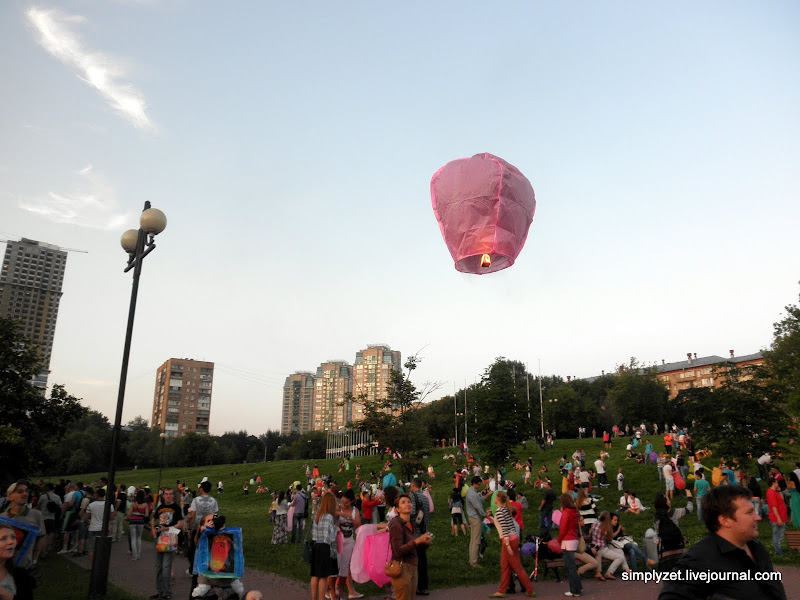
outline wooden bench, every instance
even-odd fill
[[[548,570],[552,569],[555,574],[557,582],[561,582],[560,574],[558,569],[565,566],[563,557],[559,558],[551,559],[540,559],[538,563],[539,572],[542,573],[542,579],[546,579]],[[539,579],[537,572],[535,570],[530,573],[530,579],[535,582]]]
[[[785,531],[785,537],[789,546],[790,550],[800,551],[800,531]]]
[[[557,582],[561,582],[559,568],[565,568],[565,565],[563,557],[551,559],[539,559],[539,571],[544,573],[542,574],[543,579],[547,577],[548,570],[552,569],[555,574]],[[590,553],[588,549],[591,545],[591,536],[587,535],[583,537],[587,547],[587,552]],[[604,562],[609,565],[612,561],[605,557],[601,557],[601,569]],[[537,581],[536,571],[532,571],[530,576],[530,580]]]

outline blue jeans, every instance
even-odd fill
[[[171,583],[171,579],[172,563],[174,554],[167,552],[162,553],[156,552],[155,557],[156,586],[158,594],[162,596],[172,596]]]
[[[297,540],[302,543],[303,539],[303,535],[305,520],[305,515],[293,515],[293,524],[290,542],[295,544],[295,537],[297,533]]]
[[[544,510],[540,511],[539,520],[539,525],[541,534],[542,534],[550,529],[552,525],[552,509],[548,510]]]
[[[776,555],[781,556],[785,555],[781,548],[781,543],[784,537],[785,525],[779,526],[774,522],[770,522],[773,531],[772,536],[773,545],[774,549]]]
[[[568,575],[569,583],[569,590],[573,595],[582,593],[582,585],[580,577],[578,573],[575,556],[575,551],[564,550],[563,553],[565,567]]]
[[[638,546],[635,542],[629,542],[624,546],[623,550],[628,554],[630,561],[630,568],[635,571],[637,568],[637,556],[642,559],[645,563],[648,559],[646,555]]]

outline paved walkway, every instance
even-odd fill
[[[125,541],[113,543],[110,567],[110,581],[116,585],[146,598],[155,592],[154,556],[155,552],[153,543],[143,543],[143,557],[134,563],[127,553],[127,537]],[[243,580],[245,590],[260,589],[267,600],[310,600],[309,582],[299,582],[273,574],[246,568]],[[653,583],[624,582],[619,578],[615,581],[603,582],[587,579],[583,579],[584,597],[600,600],[656,600],[661,586]],[[430,600],[472,600],[483,599],[497,590],[497,583],[484,585],[431,591]],[[189,599],[191,578],[185,574],[188,564],[184,556],[176,556],[174,563],[175,582],[173,586],[173,597],[177,600]],[[537,598],[564,598],[564,592],[568,590],[567,581],[557,582],[552,577],[534,584]],[[780,567],[788,600],[800,600],[800,569],[792,567]],[[69,557],[72,561],[88,569],[87,557]],[[520,593],[507,598],[525,598]],[[499,582],[499,564],[496,569]],[[484,568],[493,568],[488,564]]]

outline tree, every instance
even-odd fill
[[[786,315],[779,321],[773,324],[774,330],[774,338],[769,350],[762,351],[767,368],[775,383],[777,392],[786,404],[789,411],[796,416],[800,415],[800,306],[790,304],[785,307]]]
[[[19,321],[0,317],[0,456],[9,457],[0,464],[0,480],[6,481],[42,471],[49,463],[43,448],[60,440],[71,425],[85,414],[86,409],[80,405],[80,401],[66,392],[64,386],[54,385],[48,398],[30,382],[40,367],[38,352],[34,345],[20,333]]]
[[[360,430],[369,432],[381,449],[388,447],[402,455],[401,467],[407,478],[414,477],[421,465],[418,454],[418,449],[430,446],[430,441],[426,433],[420,404],[426,397],[440,387],[440,383],[426,382],[419,391],[410,378],[421,359],[416,355],[412,355],[404,364],[406,374],[393,369],[386,390],[386,396],[373,399],[361,395],[356,400],[364,406],[363,413],[364,419],[351,425]]]
[[[724,381],[719,389],[699,388],[681,390],[673,402],[679,403],[686,414],[693,418],[692,436],[697,446],[710,446],[718,456],[737,458],[744,465],[749,458],[758,456],[771,449],[785,431],[787,416],[783,402],[766,370],[757,366],[737,368],[724,363],[714,368],[714,378]]]
[[[655,368],[642,368],[635,358],[631,358],[627,365],[621,365],[618,370],[618,375],[613,387],[608,392],[607,398],[613,413],[616,424],[622,427],[626,424],[637,424],[641,422],[663,422],[666,416],[669,393],[667,389],[657,378],[657,372]]]
[[[523,363],[499,357],[484,373],[480,387],[473,391],[473,401],[474,409],[480,417],[480,422],[471,437],[484,456],[485,460],[494,465],[499,465],[509,456],[511,448],[528,438],[526,373]]]

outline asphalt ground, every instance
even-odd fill
[[[143,542],[142,557],[137,561],[130,560],[127,538],[113,544],[110,565],[110,581],[116,585],[146,598],[155,593],[155,548],[153,543]],[[592,579],[583,579],[583,597],[599,600],[656,600],[661,588],[661,584],[621,581],[621,570],[616,580],[603,582]],[[259,589],[266,600],[307,600],[311,597],[309,583],[292,580],[273,574],[246,568],[243,580],[244,590]],[[498,583],[485,585],[432,590],[428,599],[433,600],[465,600],[482,599],[497,591]],[[173,564],[174,581],[173,586],[173,598],[177,600],[189,599],[191,595],[191,577],[184,572],[189,568],[187,558],[176,554]],[[563,598],[568,586],[562,568],[562,582],[557,582],[551,574],[547,580],[533,583],[537,598]],[[793,567],[780,567],[788,600],[800,600],[800,569]],[[64,555],[74,562],[88,569],[88,558]],[[499,565],[484,564],[484,569],[496,569],[499,584],[500,572]],[[508,599],[525,598],[524,594],[518,592],[514,595],[508,595]],[[383,596],[372,596],[379,600]]]

